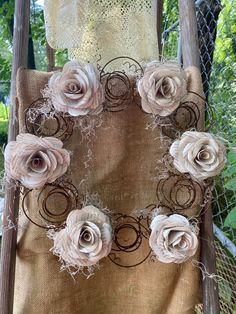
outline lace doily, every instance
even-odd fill
[[[45,14],[46,34],[48,42],[54,48],[68,48],[71,59],[79,59],[85,62],[100,63],[104,64],[111,59],[122,55],[131,56],[141,63],[157,59],[158,53],[158,46],[156,28],[156,0],[99,0],[88,0],[84,1],[74,0],[45,0]]]

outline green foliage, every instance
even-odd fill
[[[236,191],[236,153],[232,150],[230,150],[227,155],[227,166],[225,170],[223,171],[222,175],[225,179],[225,181],[224,185],[227,189],[231,190]]]
[[[221,300],[227,304],[230,302],[231,302],[232,294],[232,290],[229,284],[226,280],[219,280],[219,295]]]
[[[12,50],[12,41],[13,19],[13,13],[14,1],[10,0],[6,1],[0,0],[0,48],[1,46],[0,55],[0,101],[4,99],[4,96],[8,96],[10,85],[5,83],[10,81],[11,70]]]
[[[224,177],[228,177],[233,176],[236,172],[236,163],[234,164],[233,164],[229,166],[223,171],[222,176]]]
[[[236,190],[236,153],[234,150],[230,150],[227,155],[227,166],[225,170],[223,171],[222,175],[224,179],[224,185],[226,189],[231,190],[235,192]],[[236,229],[236,206],[230,210],[224,221],[224,226]],[[234,197],[233,195],[231,201]],[[234,203],[233,200],[232,203]]]
[[[229,227],[235,229],[236,229],[236,207],[235,207],[232,209],[231,210],[227,216],[224,222],[224,226]]]
[[[68,54],[66,49],[64,50],[57,50],[55,53],[55,66],[58,67],[63,67],[63,66],[68,60]]]
[[[1,149],[5,146],[7,142],[8,130],[8,123],[9,107],[5,106],[4,104],[0,102],[0,172],[3,171],[4,167],[4,160],[3,155]]]
[[[4,125],[4,129],[3,131],[0,131],[0,147],[4,147],[2,146],[6,145],[7,141],[7,135],[6,130],[5,130],[7,128],[7,124],[6,124]],[[6,127],[5,129],[5,125],[6,125]]]
[[[218,30],[215,44],[214,59],[211,77],[211,84],[209,101],[209,105],[214,108],[213,117],[216,122],[211,125],[213,132],[217,133],[221,132],[221,135],[231,141],[236,143],[236,83],[235,79],[236,65],[236,7],[233,5],[231,0],[222,0],[222,4],[223,8],[219,16],[217,27]]]
[[[45,47],[46,41],[45,34],[44,17],[44,13],[42,8],[34,5],[32,9],[31,7],[31,29],[33,41],[37,41],[41,44],[40,45]]]
[[[164,5],[163,20],[165,26],[165,30],[166,29],[172,25],[175,22],[179,19],[178,4],[178,0],[174,0],[170,1],[164,1]]]
[[[225,186],[227,189],[236,191],[236,178],[235,177],[231,179],[225,184]]]
[[[14,0],[0,0],[0,44],[1,48],[0,53],[0,101],[4,101],[4,97],[9,95],[11,70],[12,52],[12,38],[13,24],[14,4]],[[43,8],[37,5],[35,0],[31,0],[31,20],[30,18],[31,34],[34,45],[34,50],[36,67],[38,70],[42,70],[47,71],[46,41],[44,21],[44,15]],[[68,59],[67,52],[64,50],[58,50],[55,54],[55,62],[57,67],[61,67]]]
[[[168,29],[171,26],[179,19],[178,6],[178,0],[174,0],[170,1],[164,1],[163,14],[163,22],[164,30]],[[171,59],[175,59],[177,55],[177,53],[178,31],[177,33],[178,28],[176,28],[176,29],[168,33],[165,39],[164,46],[164,53],[165,58]]]
[[[31,6],[31,17],[30,21],[31,25],[31,35],[33,40],[34,46],[34,51],[36,67],[39,70],[46,71],[47,69],[46,47],[45,27],[44,24],[44,15],[43,8],[35,4],[35,0]]]
[[[5,106],[3,103],[0,103],[0,147],[4,146],[7,142],[8,120],[9,111],[9,107]],[[2,170],[1,168],[0,171]]]
[[[232,148],[236,143],[236,83],[235,79],[236,67],[236,8],[231,0],[221,0],[222,10],[219,16],[217,27],[217,32],[212,69],[210,80],[210,86],[208,102],[211,109],[208,116],[209,120],[210,132],[217,134],[228,140]],[[216,199],[214,211],[215,215],[221,209],[219,225],[223,219],[225,227],[236,228],[235,214],[236,202],[235,196],[236,186],[236,152],[231,148],[227,155],[227,165],[222,174],[222,177],[216,181]],[[227,236],[232,237],[232,234]]]
[[[218,21],[218,28],[220,31],[216,39],[216,50],[218,50],[214,57],[217,62],[222,63],[233,66],[232,62],[235,63],[236,61],[236,10],[235,5],[232,5],[232,0],[221,0],[223,9]],[[228,71],[226,71],[223,73],[227,75]],[[230,72],[228,75],[231,76]]]
[[[9,113],[9,107],[4,104],[5,103],[0,102],[0,122],[6,122],[8,121]],[[0,131],[1,129],[1,124],[0,126]]]
[[[12,39],[13,23],[14,5],[14,1],[12,0],[4,0],[6,1],[0,0],[0,15],[1,17],[0,22],[1,34],[1,38],[8,39],[8,41],[6,40],[5,39],[3,43],[5,47],[7,44],[11,46]]]
[[[33,1],[33,4],[31,8],[31,24],[32,38],[34,43],[34,47],[36,66],[37,69],[46,71],[47,69],[46,45],[45,27],[44,22],[44,15],[43,8],[39,6],[37,6]],[[58,67],[62,67],[68,60],[67,50],[61,50],[59,49],[55,51],[55,66]]]
[[[236,154],[234,150],[230,150],[227,155],[227,160],[229,163],[230,164],[235,164],[236,162]]]

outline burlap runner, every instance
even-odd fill
[[[100,270],[96,271],[95,275],[87,279],[82,275],[76,276],[76,283],[67,272],[59,272],[60,266],[58,259],[49,252],[52,245],[51,241],[47,238],[45,230],[40,228],[29,222],[25,216],[21,215],[19,223],[20,227],[18,239],[14,314],[54,314],[64,313],[129,314],[133,313],[140,314],[174,314],[193,313],[195,304],[199,301],[199,286],[200,278],[198,269],[192,265],[191,261],[178,265],[147,261],[137,267],[131,268],[123,268],[115,265],[108,258],[102,259]],[[115,212],[129,213],[136,208],[141,208],[156,202],[156,189],[157,183],[153,179],[156,174],[157,161],[161,159],[167,148],[161,139],[159,129],[146,130],[146,125],[150,120],[150,116],[142,112],[137,105],[133,104],[121,112],[111,113],[103,113],[102,124],[96,131],[96,137],[91,137],[92,149],[91,175],[88,180],[88,187],[91,192],[97,192],[104,205]],[[25,130],[24,119],[25,111],[32,102],[41,96],[40,90],[44,88],[51,74],[29,70],[19,69],[17,83],[19,103],[20,132]],[[80,130],[75,130],[71,138],[65,143],[65,147],[73,152],[71,168],[73,183],[78,187],[85,174],[84,160],[87,154],[87,147],[86,140],[82,141]],[[198,93],[202,94],[201,79],[198,72],[192,69],[191,90]],[[28,199],[28,206],[37,212],[36,193]],[[144,248],[136,252],[137,256],[147,250],[147,240]],[[192,94],[195,99],[202,110],[202,103],[196,95]]]

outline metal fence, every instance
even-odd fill
[[[229,144],[229,146],[236,146],[236,81],[235,77],[236,71],[236,0],[195,0],[197,15],[201,68],[204,91],[207,99],[206,110],[206,129],[220,137],[224,138]],[[228,164],[225,170],[219,178],[215,180],[214,196],[213,201],[214,229],[215,235],[217,239],[216,245],[218,281],[220,293],[220,301],[221,313],[236,313],[236,219],[236,149],[230,148],[228,155]],[[163,54],[165,58],[178,59],[181,63],[181,41],[179,29],[178,14],[178,6],[177,1],[165,0],[164,6]],[[196,312],[201,312],[200,306]]]

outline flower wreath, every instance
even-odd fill
[[[48,236],[53,240],[54,244],[51,251],[58,256],[64,268],[72,267],[79,270],[95,266],[103,258],[111,255],[112,243],[116,237],[116,228],[112,227],[113,214],[90,204],[80,209],[73,208],[60,228],[50,226]],[[54,73],[49,80],[48,87],[43,91],[43,95],[49,99],[51,110],[73,117],[89,115],[98,115],[104,110],[106,101],[112,98],[108,81],[115,75],[123,82],[123,78],[127,77],[124,72],[108,73],[104,74],[104,67],[101,71],[100,76],[98,70],[91,64],[83,64],[78,61],[71,61],[66,64],[61,71]],[[26,132],[17,136],[16,140],[8,143],[4,152],[5,162],[5,171],[7,180],[14,180],[29,189],[41,189],[51,184],[65,174],[70,164],[70,152],[63,148],[62,141],[54,137],[40,137]],[[183,70],[178,64],[172,62],[162,63],[154,61],[146,66],[145,71],[141,70],[137,76],[136,89],[140,96],[142,110],[157,117],[165,118],[174,114],[185,100],[188,93],[188,71]],[[179,214],[164,215],[161,208],[153,206],[147,218],[151,220],[144,232],[140,232],[148,239],[152,255],[159,261],[165,263],[180,263],[184,262],[194,255],[198,247],[198,224],[195,219],[189,219]],[[209,133],[189,130],[185,132],[170,145],[169,154],[172,158],[172,164],[177,171],[190,178],[192,182],[201,185],[209,178],[214,177],[220,173],[226,164],[225,147],[222,141]],[[120,95],[121,103],[127,101],[126,94]],[[135,221],[143,227],[140,217]],[[105,89],[101,81],[106,77]]]

